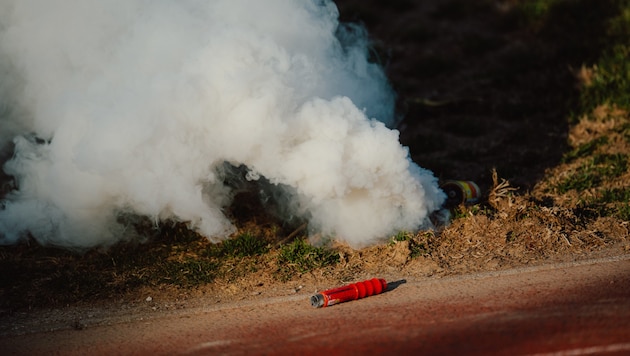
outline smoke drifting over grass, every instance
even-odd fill
[[[398,140],[398,132],[386,127],[394,122],[394,95],[380,67],[367,61],[367,36],[359,27],[339,25],[336,6],[330,1],[278,0],[256,1],[235,0],[193,1],[1,0],[0,11],[0,148],[12,152],[3,163],[4,172],[15,179],[15,188],[3,199],[0,212],[0,242],[8,244],[30,235],[42,243],[78,247],[112,244],[125,236],[116,219],[122,212],[190,222],[190,226],[215,242],[228,236],[235,229],[221,210],[230,204],[232,193],[225,183],[225,164],[248,167],[247,179],[263,176],[282,190],[285,208],[309,221],[310,231],[333,235],[357,247],[402,229],[410,230],[428,225],[428,215],[440,207],[444,198],[432,173],[413,164]]]

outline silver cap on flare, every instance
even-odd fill
[[[324,296],[321,294],[317,294],[312,296],[311,296],[310,300],[313,307],[319,308],[324,306],[325,300]]]

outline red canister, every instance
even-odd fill
[[[344,302],[363,298],[369,296],[379,294],[386,290],[387,286],[387,282],[383,279],[372,278],[372,279],[351,284],[345,286],[323,291],[311,297],[311,305],[318,308],[332,305]]]

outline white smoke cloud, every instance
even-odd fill
[[[12,146],[13,156],[3,166],[5,173],[15,177],[16,187],[0,204],[0,243],[12,243],[30,234],[43,244],[80,247],[111,244],[125,236],[115,217],[122,212],[190,222],[190,226],[215,242],[226,237],[235,230],[221,210],[231,202],[229,188],[223,184],[223,163],[249,167],[248,178],[263,176],[272,183],[287,188],[287,205],[310,220],[310,230],[332,235],[355,246],[363,246],[396,231],[427,227],[429,214],[440,207],[444,198],[432,173],[415,165],[398,141],[398,132],[385,127],[394,123],[394,96],[380,67],[367,61],[367,40],[361,28],[339,25],[336,5],[326,0],[177,0],[0,0],[0,149]]]

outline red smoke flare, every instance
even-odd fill
[[[387,289],[387,282],[383,279],[374,278],[363,282],[359,282],[336,288],[323,291],[311,297],[311,304],[315,307],[325,307],[344,302],[358,299],[382,293]]]

